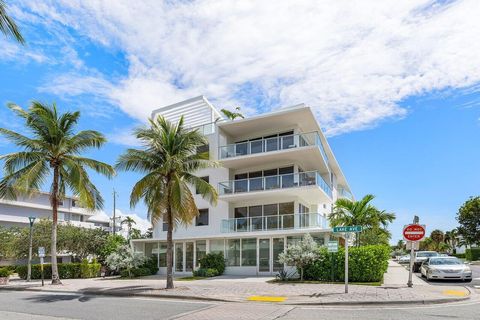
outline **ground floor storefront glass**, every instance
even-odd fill
[[[224,255],[226,263],[226,274],[233,274],[237,273],[242,274],[246,273],[254,275],[273,275],[285,268],[284,264],[278,261],[279,255],[285,250],[287,246],[296,244],[302,239],[302,235],[293,235],[291,236],[274,236],[266,237],[214,239],[208,239],[184,241],[176,241],[174,244],[174,269],[175,273],[190,273],[196,268],[200,267],[199,260],[205,256],[207,252],[220,253]],[[146,257],[156,258],[161,273],[166,272],[166,242],[149,242],[141,244],[134,245],[138,251],[143,245],[143,251]],[[313,234],[312,236],[319,245],[323,245],[325,240],[325,234]]]

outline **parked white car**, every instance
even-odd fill
[[[469,266],[462,261],[455,257],[431,257],[426,260],[421,266],[420,270],[422,277],[424,277],[428,280],[436,279],[449,280],[462,280],[466,282],[472,282],[472,272]]]
[[[413,272],[419,272],[420,270],[421,265],[430,258],[434,257],[438,257],[440,255],[435,251],[418,251],[416,252],[415,253],[415,258],[413,268]]]
[[[410,261],[410,255],[404,255],[400,257],[399,256],[398,263],[403,264],[408,264]]]

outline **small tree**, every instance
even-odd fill
[[[300,242],[296,244],[288,246],[286,250],[279,255],[278,261],[285,264],[290,265],[294,265],[300,272],[300,278],[303,282],[304,267],[309,264],[313,262],[317,258],[318,254],[318,245],[313,239],[310,234],[306,234]]]
[[[456,218],[460,225],[458,229],[458,234],[461,235],[465,243],[469,245],[475,244],[480,246],[480,196],[472,197],[469,199],[460,207]]]
[[[134,252],[133,248],[127,245],[123,245],[118,248],[118,251],[111,254],[106,258],[106,263],[110,269],[119,272],[122,270],[127,270],[129,277],[132,277],[131,270],[140,266],[146,262],[145,257],[140,253]]]

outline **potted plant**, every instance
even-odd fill
[[[9,282],[9,276],[10,276],[12,272],[7,268],[0,268],[0,285],[7,285]]]

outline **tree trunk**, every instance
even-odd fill
[[[53,181],[52,192],[51,196],[52,214],[52,223],[51,246],[51,260],[52,280],[52,284],[55,285],[61,284],[61,283],[58,271],[57,258],[57,232],[58,210],[58,187],[59,189],[58,182],[59,178],[58,167],[54,167]]]
[[[172,207],[168,206],[167,213],[167,221],[168,225],[167,236],[167,281],[166,288],[168,289],[172,289],[174,288],[173,281],[173,241],[172,237],[173,233],[173,219],[172,215],[171,208]]]

